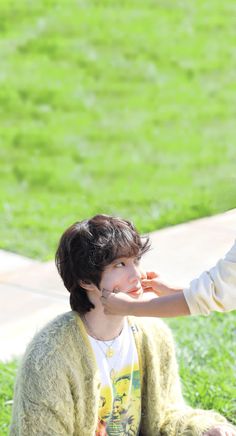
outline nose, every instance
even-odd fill
[[[142,275],[142,271],[140,266],[133,263],[130,267],[129,280],[130,283],[133,284],[131,283],[138,284],[136,283],[140,282]]]

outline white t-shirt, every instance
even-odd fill
[[[140,375],[138,357],[134,338],[130,327],[126,319],[124,327],[119,337],[112,341],[100,341],[89,336],[90,341],[96,356],[97,364],[99,368],[101,380],[100,401],[98,416],[98,423],[96,436],[138,436],[141,418],[141,394]],[[113,357],[106,357],[106,353],[110,351],[111,347],[114,352]]]

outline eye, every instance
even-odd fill
[[[119,262],[118,262],[114,265],[117,269],[118,268],[125,266],[125,262],[121,261]]]

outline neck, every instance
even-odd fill
[[[111,340],[118,336],[122,330],[124,325],[124,321],[125,317],[121,316],[108,315],[104,314],[103,307],[99,301],[96,305],[95,308],[85,314],[82,318],[82,321],[84,317],[84,324],[88,334],[98,339],[106,341],[107,340]]]

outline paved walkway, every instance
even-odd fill
[[[37,330],[58,314],[70,310],[68,299],[69,294],[63,285],[57,273],[53,261],[43,263],[0,250],[0,344],[0,360],[7,360],[22,354],[27,344]],[[236,236],[236,208],[223,214],[218,215],[193,221],[151,233],[153,249],[143,258],[144,267],[150,270],[155,269],[161,274],[162,278],[176,285],[183,286],[206,269],[215,264],[218,258],[222,257],[231,246]]]

